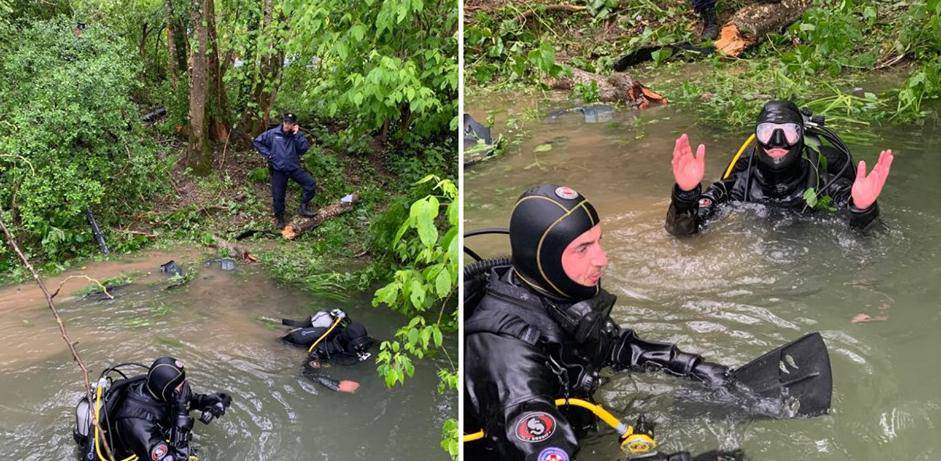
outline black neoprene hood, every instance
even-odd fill
[[[569,300],[581,300],[593,297],[598,293],[600,283],[590,287],[579,284],[568,277],[562,266],[562,255],[568,244],[600,222],[597,212],[584,196],[568,187],[548,184],[531,188],[521,195],[512,212],[509,227],[513,266],[516,273],[522,280],[534,288],[554,297]]]
[[[161,357],[154,361],[148,371],[146,384],[148,389],[152,396],[163,402],[170,402],[176,387],[186,379],[185,373],[182,362],[172,357]]]

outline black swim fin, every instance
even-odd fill
[[[821,335],[817,332],[808,334],[797,340],[773,350],[732,372],[734,381],[752,393],[764,398],[781,399],[795,416],[813,416],[827,413],[830,408],[832,392],[832,376],[828,351]]]

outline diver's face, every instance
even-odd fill
[[[570,279],[583,286],[596,286],[599,282],[608,263],[608,259],[600,243],[602,236],[600,223],[570,242],[562,254],[562,266],[565,273]]]

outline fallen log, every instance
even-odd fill
[[[735,13],[725,24],[721,30],[719,37],[714,43],[715,49],[729,56],[738,57],[747,48],[756,43],[767,34],[779,31],[800,18],[803,14],[812,4],[812,0],[781,0],[780,2],[770,3],[757,3],[746,5]]]
[[[651,90],[625,73],[619,73],[606,77],[572,67],[572,76],[549,80],[547,84],[554,89],[571,90],[578,84],[589,84],[593,82],[598,86],[600,102],[620,102],[632,107],[643,109],[647,108],[651,103],[662,104],[669,103],[665,97]]]
[[[325,221],[345,213],[353,209],[359,199],[359,195],[354,193],[346,196],[338,202],[319,209],[316,216],[308,217],[297,216],[288,224],[282,229],[281,233],[284,238],[290,240],[300,235],[317,227]]]
[[[231,242],[215,235],[212,235],[216,247],[227,250],[230,256],[239,258],[244,261],[251,262],[256,262],[257,258],[250,253],[248,249],[240,245]]]

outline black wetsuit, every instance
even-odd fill
[[[590,400],[600,383],[599,371],[605,367],[637,370],[649,368],[663,368],[674,374],[698,376],[699,371],[714,364],[703,362],[700,356],[682,352],[675,345],[642,341],[631,330],[620,328],[607,314],[598,340],[578,344],[549,313],[547,305],[554,301],[520,285],[510,268],[506,266],[492,270],[486,293],[465,324],[465,397],[464,412],[466,432],[471,433],[482,428],[486,434],[486,439],[465,443],[465,459],[470,460],[537,460],[550,454],[563,452],[572,460],[579,447],[578,438],[596,427],[595,417],[586,410],[576,407],[557,408],[553,400],[568,397]],[[602,290],[600,296],[613,297]]]
[[[289,343],[309,348],[316,341],[326,334],[309,355],[304,367],[303,374],[312,380],[334,391],[338,391],[340,382],[324,373],[323,368],[327,363],[343,364],[352,364],[360,361],[357,352],[365,352],[375,342],[368,335],[364,326],[356,321],[343,321],[334,329],[330,331],[330,327],[312,327],[310,319],[298,320],[283,319],[282,324],[289,326],[297,327],[281,338]],[[312,366],[310,362],[316,362],[319,366]]]
[[[114,429],[114,452],[116,459],[123,459],[131,455],[137,455],[140,460],[168,461],[173,460],[185,460],[187,447],[173,447],[168,442],[171,436],[173,413],[170,405],[156,399],[146,391],[144,379],[129,386],[123,400],[110,416],[110,423]],[[211,396],[193,393],[187,404],[187,411],[204,409],[210,404]]]
[[[817,154],[805,147],[805,155],[792,169],[775,174],[764,170],[755,158],[755,148],[742,155],[734,165],[732,173],[728,178],[715,182],[702,193],[700,185],[691,191],[683,191],[674,183],[671,203],[667,214],[665,228],[673,235],[681,236],[694,234],[714,216],[719,205],[730,201],[760,203],[804,213],[814,211],[803,196],[810,187],[818,192],[819,200],[828,195],[832,198],[831,206],[849,212],[848,222],[853,228],[867,229],[876,221],[879,214],[877,202],[863,210],[853,207],[851,192],[855,176],[855,170],[851,159],[830,146],[820,146],[820,153],[825,156],[827,162],[816,162]],[[826,171],[817,171],[822,163],[827,164]]]

